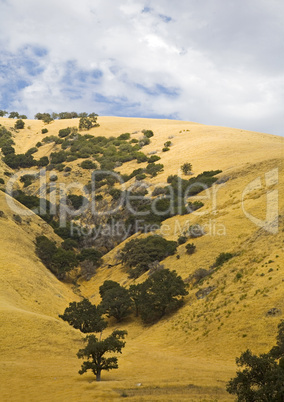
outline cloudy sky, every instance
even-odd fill
[[[36,112],[86,111],[106,115],[178,119],[216,125],[226,126],[283,135],[284,115],[284,0],[71,0],[0,0],[0,109],[15,110],[32,118]]]

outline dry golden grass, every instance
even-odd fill
[[[185,225],[189,218],[191,223],[208,224],[207,235],[192,241],[197,245],[197,252],[190,256],[185,253],[185,244],[178,247],[179,260],[174,255],[163,261],[166,268],[174,269],[185,279],[199,267],[209,269],[221,251],[238,254],[207,279],[200,287],[215,286],[215,290],[206,298],[197,301],[195,294],[199,287],[190,289],[184,307],[171,317],[166,317],[153,327],[143,327],[140,322],[131,318],[120,326],[128,330],[126,347],[119,359],[119,370],[103,374],[103,381],[98,385],[91,374],[80,376],[76,373],[81,365],[75,354],[81,346],[82,335],[57,318],[71,300],[79,300],[71,285],[61,283],[43,266],[35,255],[34,239],[39,234],[45,234],[57,240],[49,226],[36,216],[23,218],[22,224],[16,223],[3,195],[0,191],[0,210],[4,212],[4,217],[0,218],[0,275],[1,397],[2,401],[101,401],[122,400],[122,393],[128,394],[128,399],[136,401],[228,401],[233,399],[225,392],[225,383],[235,372],[235,357],[248,347],[255,352],[265,352],[274,344],[277,325],[284,312],[283,289],[284,269],[283,228],[283,138],[275,136],[221,127],[204,126],[196,123],[162,120],[98,117],[101,127],[90,130],[93,135],[116,136],[126,132],[132,133],[132,138],[141,138],[141,129],[152,129],[155,134],[148,146],[143,149],[145,153],[156,151],[165,167],[163,173],[152,179],[152,183],[165,182],[168,175],[177,174],[181,165],[188,161],[192,163],[195,174],[212,169],[223,169],[221,176],[231,178],[223,185],[218,186],[216,209],[212,205],[212,198],[204,201],[205,205],[199,212],[208,211],[203,216],[193,215],[172,218],[166,221],[160,231],[166,238],[176,240],[178,235],[176,229]],[[242,208],[242,193],[246,186],[260,176],[264,185],[264,175],[275,168],[279,169],[279,197],[279,233],[271,234],[255,226],[244,214]],[[27,120],[25,129],[15,134],[16,152],[25,152],[46,135],[57,135],[58,129],[79,124],[77,119],[56,121],[46,126],[40,121]],[[117,266],[110,269],[104,265],[90,281],[80,283],[80,292],[98,303],[98,288],[105,279],[115,280],[127,286],[131,283],[123,267]],[[245,210],[264,220],[266,209],[266,190],[264,187],[245,197]],[[59,181],[89,180],[88,174],[82,172],[74,161],[75,174],[67,178],[59,176]],[[47,155],[56,148],[49,144],[41,147],[36,157]],[[118,169],[123,173],[142,166],[130,161]],[[272,307],[280,308],[282,315],[270,318],[266,313]],[[163,143],[171,138],[173,145],[168,152],[162,153]],[[116,253],[117,248],[104,257],[105,264],[112,262]],[[15,122],[1,117],[0,123],[9,128]],[[10,170],[0,162],[0,177],[7,179],[1,172]],[[115,322],[111,322],[106,334],[118,326]],[[40,130],[47,126],[49,133],[42,135]],[[239,271],[243,276],[239,279],[235,278]]]

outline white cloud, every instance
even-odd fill
[[[284,6],[277,0],[248,0],[245,7],[233,0],[223,1],[219,0],[198,2],[191,0],[181,0],[177,3],[166,0],[147,1],[133,0],[123,0],[119,2],[112,0],[84,0],[80,2],[73,0],[25,0],[7,0],[1,3],[0,30],[2,57],[0,64],[0,83],[3,107],[10,109],[18,107],[20,112],[32,115],[39,111],[85,110],[106,114],[156,116],[171,116],[201,123],[232,126],[260,131],[282,134],[283,121],[284,81],[283,22]],[[39,72],[31,74],[31,62],[39,66]],[[33,50],[33,46],[46,49],[47,53]],[[18,59],[18,65],[11,66],[11,58]],[[96,77],[95,69],[101,71],[102,75]],[[5,62],[12,67],[4,69]]]

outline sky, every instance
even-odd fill
[[[232,127],[284,136],[284,0],[79,0],[0,0],[0,109],[10,111],[14,110],[31,118],[38,112],[61,112],[66,111],[93,112],[106,116],[143,117],[186,120],[205,124]]]

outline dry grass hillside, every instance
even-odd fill
[[[99,117],[100,127],[91,129],[88,133],[93,135],[114,136],[129,132],[132,138],[141,138],[143,128],[153,130],[152,142],[142,149],[147,154],[155,151],[164,165],[164,171],[150,180],[150,184],[165,183],[170,174],[179,174],[182,163],[191,162],[195,176],[205,170],[223,170],[218,176],[221,180],[207,193],[202,193],[204,206],[193,214],[173,217],[165,221],[158,233],[174,241],[188,222],[205,226],[207,234],[193,241],[197,250],[192,256],[186,253],[185,244],[178,246],[179,259],[175,254],[162,261],[165,267],[176,271],[185,280],[199,268],[209,269],[221,252],[233,253],[234,257],[209,276],[198,286],[189,288],[183,308],[148,328],[131,318],[121,323],[119,327],[128,331],[125,348],[119,359],[119,369],[102,373],[102,383],[95,383],[92,374],[78,376],[80,363],[75,354],[81,346],[82,334],[58,318],[70,301],[79,299],[79,293],[90,298],[93,302],[99,302],[98,289],[105,279],[115,280],[126,286],[132,284],[123,266],[119,265],[109,268],[122,244],[104,256],[104,264],[90,281],[80,281],[76,290],[71,284],[59,282],[42,264],[35,254],[35,237],[44,234],[60,242],[49,225],[35,215],[23,217],[21,223],[7,204],[4,192],[0,191],[0,277],[0,321],[1,350],[0,369],[1,378],[0,389],[1,401],[102,401],[121,400],[124,393],[132,401],[225,401],[234,400],[225,392],[225,383],[236,373],[235,357],[248,347],[256,353],[268,351],[274,343],[277,325],[284,316],[284,213],[283,137],[222,127],[216,127],[181,121],[103,117]],[[27,120],[25,129],[13,133],[16,151],[23,154],[45,136],[40,133],[42,128],[48,128],[48,135],[57,135],[59,129],[78,125],[78,119],[55,121],[47,125],[40,121]],[[278,231],[272,233],[257,225],[248,218],[248,213],[260,220],[266,220],[267,193],[278,194]],[[72,163],[72,173],[67,177],[58,172],[58,182],[80,181],[87,184],[89,173],[80,169],[78,160]],[[130,161],[118,169],[122,173],[128,173],[147,164]],[[36,158],[47,155],[60,148],[53,144],[46,144],[39,148]],[[244,194],[244,189],[259,177],[262,186]],[[0,161],[0,176],[7,184],[8,176],[3,173],[12,171]],[[211,291],[205,298],[197,299],[196,292],[211,287]],[[0,117],[0,124],[13,128],[14,120]],[[163,144],[169,140],[173,142],[168,152],[162,152]],[[118,325],[111,321],[106,334]],[[269,172],[273,172],[278,181],[269,180]],[[270,309],[277,309],[276,315],[267,314]],[[148,277],[147,272],[136,281],[142,281]],[[37,192],[36,183],[32,186],[33,192]],[[273,209],[277,200],[275,195]]]

